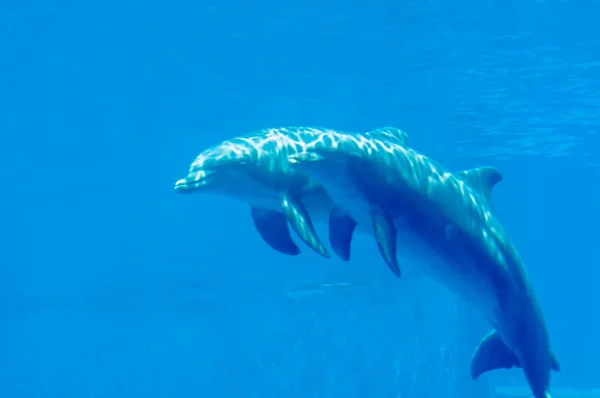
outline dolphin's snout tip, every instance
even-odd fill
[[[210,186],[214,180],[215,172],[203,170],[192,172],[185,177],[187,178],[180,179],[175,183],[174,187],[175,191],[182,193],[194,192],[200,189],[204,189]]]
[[[288,158],[289,163],[293,165],[300,165],[300,164],[312,162],[317,161],[322,159],[322,156],[314,152],[307,151],[291,155]]]
[[[175,183],[174,188],[175,190],[179,190],[184,189],[187,184],[187,180],[185,179],[180,179]]]
[[[296,165],[301,162],[300,161],[297,156],[298,155],[292,155],[288,157],[289,164]]]
[[[179,179],[174,185],[174,190],[181,193],[184,193],[189,190],[190,187],[187,179]]]

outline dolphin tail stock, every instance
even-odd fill
[[[496,330],[493,330],[483,338],[473,355],[471,366],[471,377],[474,381],[481,375],[489,371],[499,369],[509,369],[514,367],[523,368],[517,356],[504,342],[499,334]],[[556,371],[560,371],[560,364],[553,353],[550,357],[550,369]],[[550,398],[550,395],[546,390],[543,397],[536,395],[535,398]]]
[[[286,219],[290,224],[292,228],[304,242],[316,252],[326,258],[330,258],[330,254],[318,237],[308,212],[301,200],[297,199],[292,195],[284,192],[279,194],[279,197],[281,208]]]

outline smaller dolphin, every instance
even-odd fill
[[[491,167],[483,167],[453,173],[427,157],[406,146],[405,142],[378,139],[360,134],[331,133],[306,147],[306,152],[290,156],[289,162],[300,171],[311,175],[322,184],[339,209],[330,224],[330,232],[345,237],[343,244],[349,246],[352,232],[348,229],[370,217],[381,253],[386,262],[396,265],[396,248],[405,255],[420,253],[423,260],[420,266],[435,279],[482,311],[494,328],[480,343],[472,358],[471,373],[473,379],[492,369],[518,367],[522,368],[535,398],[548,398],[551,369],[559,371],[559,364],[551,350],[549,336],[544,316],[520,255],[505,230],[492,204],[491,189],[503,178],[499,171]]]
[[[177,181],[174,189],[181,193],[208,192],[244,201],[250,205],[252,217],[256,228],[263,240],[274,250],[289,255],[297,255],[301,251],[292,239],[288,227],[288,223],[301,239],[316,252],[326,258],[330,256],[326,248],[321,242],[315,231],[312,218],[327,220],[333,203],[321,185],[308,176],[289,167],[288,156],[302,152],[307,143],[317,140],[326,132],[334,130],[322,128],[300,127],[262,129],[244,136],[224,141],[200,153],[193,162],[186,177]],[[402,131],[391,126],[374,130],[365,134],[370,137],[393,140],[402,138]]]

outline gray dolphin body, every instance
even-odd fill
[[[386,262],[396,263],[396,258],[419,253],[423,269],[435,279],[480,309],[495,329],[480,342],[472,358],[471,373],[473,379],[492,369],[522,367],[535,398],[548,397],[551,369],[559,370],[559,364],[551,351],[549,335],[543,314],[521,258],[493,208],[491,197],[492,187],[503,178],[495,168],[485,167],[453,173],[402,143],[375,139],[361,134],[346,134],[333,132],[305,147],[306,152],[290,157],[291,164],[299,170],[311,175],[322,184],[336,205],[330,225],[331,234],[349,237],[342,244],[350,245],[351,234],[345,229],[357,223],[371,222],[382,254]]]
[[[211,193],[240,200],[250,205],[252,217],[256,228],[262,238],[271,248],[288,255],[297,255],[301,251],[291,238],[288,223],[306,245],[324,257],[330,257],[327,249],[321,242],[314,229],[313,220],[326,222],[329,218],[333,203],[321,185],[309,176],[290,167],[287,157],[303,152],[307,143],[312,143],[333,130],[322,128],[300,127],[260,129],[248,135],[224,141],[200,153],[193,162],[186,177],[177,181],[174,189],[181,193]],[[375,137],[385,140],[404,140],[404,132],[391,126],[364,133],[369,137]]]

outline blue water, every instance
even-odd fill
[[[412,146],[452,168],[494,165],[506,178],[494,191],[495,204],[525,260],[547,317],[554,348],[563,370],[553,375],[553,388],[600,388],[598,225],[600,221],[600,3],[588,0],[273,1],[109,1],[97,2],[4,0],[0,10],[0,397],[237,397],[487,397],[497,386],[525,386],[521,371],[497,371],[473,383],[469,378],[469,356],[488,326],[475,313],[437,285],[418,279],[400,282],[392,278],[367,236],[358,240],[351,263],[322,259],[308,250],[294,259],[272,252],[260,239],[243,204],[220,197],[175,195],[172,187],[200,151],[218,141],[265,127],[312,125],[360,132],[390,124],[408,131]]]

